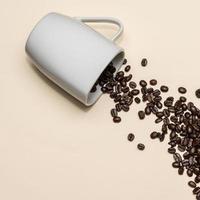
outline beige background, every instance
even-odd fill
[[[177,87],[181,85],[188,87],[187,97],[199,106],[200,102],[194,95],[194,90],[200,87],[199,79],[200,65],[199,57],[200,51],[200,27],[199,23],[200,15],[200,0],[194,0],[150,0],[81,0],[0,0],[0,23],[1,27],[0,42],[0,55],[1,59],[0,74],[0,162],[0,199],[5,200],[67,200],[133,200],[160,199],[164,200],[179,199],[183,200],[194,199],[191,190],[187,185],[188,178],[184,176],[178,176],[176,171],[171,167],[172,157],[166,153],[168,144],[149,140],[149,133],[160,128],[153,123],[154,118],[150,117],[144,121],[139,121],[136,112],[145,105],[134,105],[129,113],[122,114],[123,120],[121,124],[113,124],[109,112],[113,105],[112,101],[105,95],[91,108],[84,107],[37,72],[28,62],[24,50],[25,41],[29,33],[35,24],[41,17],[49,12],[54,11],[73,16],[110,16],[119,18],[124,23],[125,32],[119,44],[126,49],[126,53],[129,63],[133,66],[132,71],[135,80],[157,78],[159,82],[170,86],[170,94],[177,96]],[[110,38],[115,28],[107,26],[95,26]],[[147,68],[140,68],[141,57],[146,57],[150,60]],[[143,152],[137,151],[136,146],[138,142],[144,142],[147,149]],[[126,138],[129,132],[134,132],[136,136],[135,142],[129,143]]]

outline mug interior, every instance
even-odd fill
[[[124,60],[125,54],[123,51],[119,53],[107,64],[107,66],[103,69],[102,74],[103,72],[108,66],[110,62],[112,62],[114,67],[116,68],[116,73],[115,71],[114,75],[118,72],[122,65]],[[97,90],[93,93],[89,92],[87,99],[87,105],[89,106],[95,103],[102,94],[101,87],[102,86],[97,85]],[[100,74],[97,80],[96,81],[98,80],[101,74]],[[94,83],[95,85],[95,82]],[[91,88],[92,90],[92,87]]]

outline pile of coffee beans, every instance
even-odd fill
[[[148,115],[155,115],[155,123],[162,123],[161,130],[154,131],[150,134],[150,138],[154,140],[164,141],[168,134],[168,153],[173,155],[174,162],[172,163],[172,167],[177,169],[179,175],[183,175],[185,171],[188,176],[194,179],[188,182],[188,184],[193,190],[193,194],[196,195],[196,199],[200,200],[200,189],[197,185],[200,181],[200,110],[191,102],[187,102],[187,98],[183,95],[187,93],[187,89],[181,86],[177,89],[181,96],[176,101],[173,96],[169,96],[163,100],[162,93],[166,93],[169,91],[169,87],[165,85],[161,85],[160,88],[156,87],[158,83],[156,79],[151,79],[150,81],[140,80],[138,84],[132,80],[132,75],[130,72],[131,66],[127,64],[126,58],[123,63],[125,65],[124,69],[117,72],[112,63],[110,63],[92,89],[91,92],[95,92],[98,83],[101,87],[102,92],[108,94],[115,104],[110,112],[113,119],[113,122],[118,123],[122,120],[118,113],[123,112],[128,112],[133,102],[138,104],[142,102],[145,104],[144,109],[138,111],[138,116],[140,120],[144,120]],[[135,138],[134,133],[129,133],[127,137],[128,141],[132,142]],[[145,145],[140,142],[137,146],[138,150],[144,151]],[[148,64],[147,58],[143,58],[140,65],[144,67]],[[200,88],[195,93],[198,99],[200,97]]]

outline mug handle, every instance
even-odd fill
[[[111,40],[114,41],[116,41],[122,34],[124,30],[124,27],[120,20],[116,19],[117,18],[105,17],[76,17],[74,18],[83,22],[90,23],[108,23],[117,25],[119,29],[118,30],[116,34],[115,34]]]

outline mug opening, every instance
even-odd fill
[[[126,54],[122,51],[123,52],[118,53],[106,66],[102,72],[99,76],[96,81],[97,81],[103,72],[108,66],[110,62],[112,62],[114,67],[115,67],[116,71],[115,71],[114,75],[118,72],[121,67],[122,66],[125,55]],[[97,85],[97,90],[93,93],[89,92],[87,99],[87,104],[85,104],[89,106],[95,103],[102,94],[101,87],[100,85]],[[92,90],[92,88],[95,84],[94,82],[94,84],[91,88]]]

